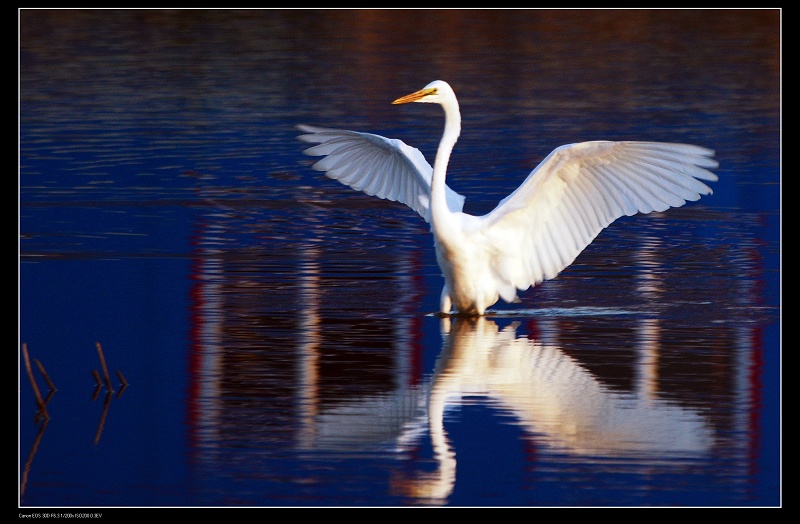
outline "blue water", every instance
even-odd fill
[[[20,340],[56,384],[43,421],[19,350],[19,506],[25,508],[348,506],[780,506],[780,12],[775,10],[547,11],[220,10],[24,10],[20,12]],[[464,130],[451,160],[448,183],[467,198],[467,212],[489,212],[554,146],[587,139],[640,139],[688,142],[714,148],[720,165],[713,195],[678,209],[617,220],[558,277],[522,294],[520,304],[496,304],[485,321],[443,321],[435,316],[442,282],[427,225],[404,206],[361,195],[313,171],[293,126],[302,123],[367,131],[403,139],[433,158],[442,123],[439,108],[389,103],[439,77],[451,83],[460,99]],[[102,373],[96,344],[100,342],[115,391],[97,384],[92,372]],[[33,375],[44,396],[49,388],[34,364]]]

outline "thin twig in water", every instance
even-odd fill
[[[33,359],[37,367],[47,383],[51,391],[55,391],[57,389],[47,373],[44,367],[38,359]]]
[[[100,440],[108,413],[112,395],[112,390],[109,390],[106,394],[104,401],[103,409],[95,437],[94,444],[97,445]]]
[[[127,389],[128,385],[128,383],[121,371],[117,370],[116,373],[118,377],[121,382],[121,386],[118,392],[116,397],[119,398],[122,396],[123,392]]]
[[[114,391],[113,387],[111,383],[110,376],[107,368],[105,359],[101,345],[98,341],[96,345],[97,350],[101,364],[101,369],[102,369],[105,382],[107,388],[110,393]]]
[[[24,467],[23,473],[20,485],[20,496],[24,495],[27,482],[32,463],[37,451],[48,423],[49,419],[45,418],[44,422],[40,426]]]
[[[30,364],[30,360],[26,343],[22,343],[22,347],[23,357],[27,373],[35,395],[36,401],[40,411],[46,419],[50,418],[48,413],[46,407],[34,378]]]
[[[128,383],[124,376],[120,370],[117,370],[116,373],[123,387],[127,387],[128,385]]]
[[[99,374],[96,370],[92,370],[91,372],[96,382],[96,384],[98,388],[102,386],[102,382],[101,378]]]

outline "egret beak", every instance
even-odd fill
[[[427,96],[431,95],[436,94],[437,90],[436,88],[429,88],[420,90],[397,99],[392,102],[393,105],[398,104],[402,104],[419,101]]]

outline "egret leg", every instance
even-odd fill
[[[449,287],[445,286],[442,291],[440,301],[440,312],[444,314],[449,314],[452,309],[452,303],[448,288]]]

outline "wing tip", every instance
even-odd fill
[[[294,128],[304,133],[295,137],[301,141],[311,143],[320,143],[324,141],[324,139],[316,138],[321,134],[333,131],[331,129],[303,124],[296,124]]]
[[[293,127],[305,133],[318,133],[330,130],[329,129],[305,124],[297,124]]]

